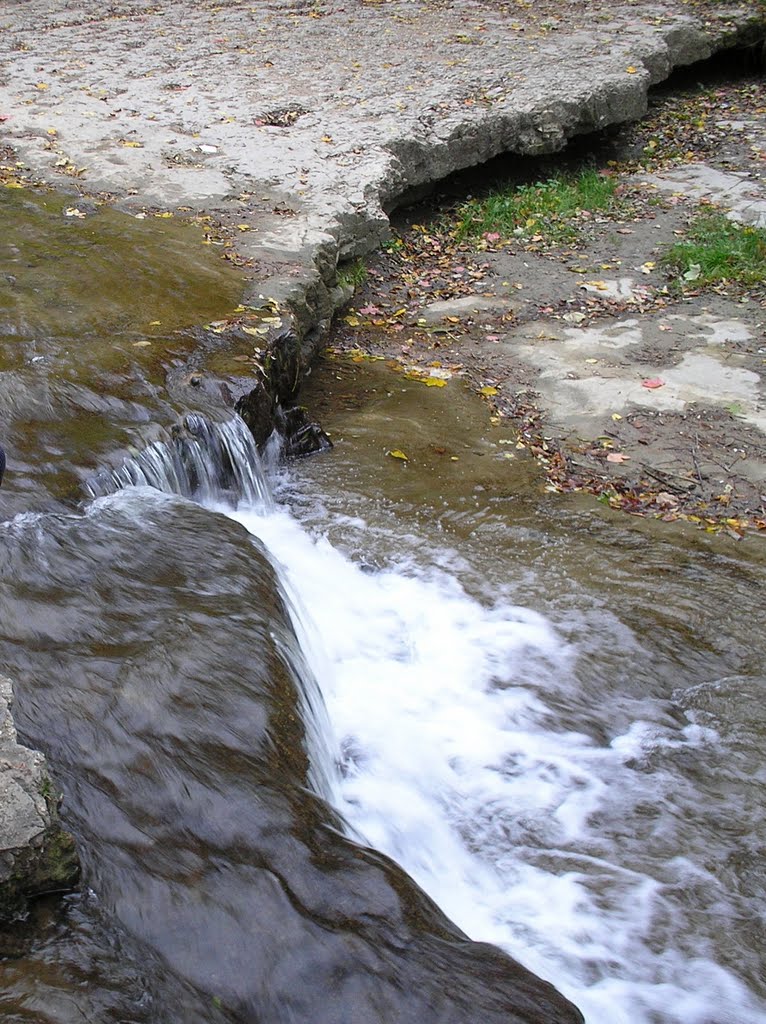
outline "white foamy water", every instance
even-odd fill
[[[467,594],[455,576],[409,563],[370,574],[320,536],[312,536],[284,509],[260,512],[243,509],[231,514],[264,542],[280,569],[296,609],[296,624],[325,697],[342,772],[335,800],[359,838],[396,859],[471,938],[494,942],[554,984],[581,1008],[589,1024],[765,1024],[766,1012],[732,971],[719,965],[709,934],[696,934],[693,908],[685,918],[683,892],[716,893],[719,883],[693,851],[685,852],[672,824],[697,797],[667,766],[673,757],[717,746],[720,738],[710,728],[639,719],[605,744],[562,727],[556,707],[574,687],[577,653],[541,614],[508,604],[486,606]],[[652,827],[635,839],[628,834],[645,815]]]

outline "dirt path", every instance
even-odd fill
[[[465,376],[488,400],[496,417],[508,418],[519,428],[519,447],[530,450],[544,467],[551,490],[585,490],[632,514],[698,521],[703,529],[724,530],[738,538],[747,527],[766,529],[766,391],[762,377],[766,358],[766,284],[725,282],[703,289],[661,260],[699,210],[728,210],[752,223],[766,225],[766,92],[762,78],[752,78],[725,85],[690,88],[659,98],[647,118],[604,142],[594,155],[603,172],[618,176],[619,208],[606,214],[583,215],[576,241],[557,244],[531,232],[510,240],[490,231],[474,242],[455,241],[455,210],[419,210],[401,224],[394,244],[371,262],[366,283],[353,302],[334,340],[335,347],[388,358],[394,366],[433,385],[452,376]]]

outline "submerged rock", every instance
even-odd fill
[[[582,1024],[581,1014],[561,994],[498,949],[469,940],[395,862],[353,840],[330,802],[332,755],[324,746],[323,703],[297,643],[279,581],[261,546],[236,523],[186,501],[144,489],[102,498],[83,517],[58,516],[10,525],[0,552],[0,636],[19,682],[19,720],[36,743],[44,744],[66,788],[68,816],[81,842],[84,880],[97,895],[102,913],[128,932],[168,980],[177,979],[198,995],[193,1006],[172,1005],[171,1020],[198,1020],[212,1004],[233,1022],[282,1021],[311,1024]]]
[[[28,898],[42,893],[71,887],[77,879],[79,867],[73,839],[62,829],[58,816],[53,788],[44,755],[18,743],[16,731],[11,712],[13,693],[11,680],[0,674],[0,922],[23,915]]]

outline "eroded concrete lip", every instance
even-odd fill
[[[408,191],[505,152],[537,154],[559,151],[571,137],[641,116],[647,108],[647,90],[677,67],[707,58],[718,49],[763,37],[763,19],[749,7],[694,12],[677,0],[656,4],[593,4],[584,29],[580,11],[559,10],[547,21],[531,9],[481,9],[461,0],[442,10],[411,2],[322,9],[302,18],[293,8],[259,3],[243,8],[200,8],[189,0],[179,0],[140,14],[132,8],[104,10],[92,0],[73,10],[62,0],[32,0],[0,16],[9,74],[0,91],[1,135],[39,175],[60,186],[118,194],[129,209],[147,205],[225,208],[252,226],[237,242],[242,253],[259,261],[257,291],[268,283],[268,294],[293,307],[301,333],[313,332],[307,347],[316,348],[338,298],[333,292],[337,262],[372,250],[388,233],[387,211]]]

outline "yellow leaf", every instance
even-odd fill
[[[35,88],[41,91],[45,91],[45,90],[49,89],[49,85],[46,83],[41,82],[36,84]]]
[[[58,132],[57,129],[53,128],[49,128],[48,127],[47,132],[48,135],[53,137],[57,136]]]
[[[150,326],[158,326],[162,323],[161,322],[160,320],[156,320],[151,322],[150,321]]]
[[[143,144],[139,141],[122,139],[120,141],[120,145],[127,148],[143,148]]]
[[[359,326],[360,321],[357,317],[353,316],[349,316],[344,318],[345,322],[349,325],[353,327]]]
[[[154,216],[159,218],[166,219],[173,217],[173,213],[168,211],[156,213],[155,212]]]
[[[630,74],[634,74],[638,71],[636,67],[631,65],[626,68],[626,72]]]
[[[133,343],[133,347],[147,347],[151,345],[151,341],[143,340]]]
[[[460,321],[459,317],[452,316],[448,316],[445,318],[448,322],[453,323],[459,323]]]
[[[247,334],[253,336],[260,336],[264,335],[268,333],[268,327],[258,327],[242,326],[242,331]]]
[[[391,457],[399,460],[408,461],[408,456],[402,451],[398,449],[390,450],[385,453]]]
[[[431,387],[442,387],[446,386],[446,380],[440,378],[430,377],[425,380],[426,386]]]
[[[495,387],[487,385],[479,389],[479,393],[485,396],[493,396],[498,394],[498,389]]]
[[[237,229],[242,232],[250,230],[250,225],[248,224],[242,223],[244,224],[239,224],[237,225]]]
[[[617,413],[613,413],[611,417],[614,422],[618,421],[622,419],[621,415]]]

